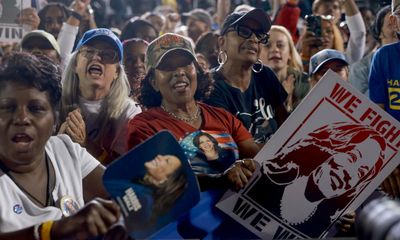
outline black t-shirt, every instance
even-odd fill
[[[275,111],[277,107],[283,104],[287,97],[287,94],[276,76],[270,68],[264,66],[261,72],[257,73],[252,73],[250,84],[247,90],[243,92],[239,89],[231,86],[226,82],[221,74],[213,69],[212,73],[215,80],[214,90],[209,98],[205,102],[210,105],[224,108],[241,120],[244,125],[253,136],[257,143],[263,143],[267,142],[274,132],[277,130],[278,126],[275,116]]]

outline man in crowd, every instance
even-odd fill
[[[48,57],[55,63],[59,65],[61,61],[60,54],[60,48],[56,40],[53,35],[45,31],[41,30],[35,30],[26,34],[22,40],[21,43],[22,50],[29,52],[35,55],[44,55]]]
[[[349,72],[348,63],[343,52],[331,49],[325,49],[318,52],[311,57],[310,62],[309,68],[310,84],[312,89],[315,85],[324,75],[329,69],[335,72],[340,75],[343,80],[347,81]]]
[[[211,31],[212,19],[209,13],[205,10],[198,8],[182,15],[187,17],[187,19],[186,24],[188,28],[188,35],[195,43],[199,37],[204,33],[210,31]]]

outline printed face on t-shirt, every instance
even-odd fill
[[[227,133],[214,131],[197,131],[189,134],[180,141],[180,144],[188,158],[195,173],[221,173],[231,166],[234,161],[238,159],[238,148],[231,135]]]

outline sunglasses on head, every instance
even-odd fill
[[[254,33],[258,39],[260,43],[265,44],[268,42],[269,38],[269,34],[264,32],[254,30],[246,26],[240,25],[235,25],[232,30],[228,30],[227,32],[234,31],[236,31],[239,36],[246,39],[249,39],[252,35]]]
[[[94,57],[94,55],[97,55],[101,57],[101,61],[106,64],[113,64],[118,62],[118,55],[116,51],[109,49],[100,50],[95,48],[86,46],[86,47],[81,48],[79,51],[85,58],[90,59]]]

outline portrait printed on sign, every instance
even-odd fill
[[[147,238],[168,223],[174,220],[187,211],[197,203],[199,199],[199,190],[197,182],[184,153],[175,139],[169,132],[164,131],[157,134],[132,150],[114,162],[107,168],[103,178],[104,184],[107,190],[120,206],[124,217],[126,227],[131,236],[135,238]]]
[[[335,234],[335,222],[345,214],[356,210],[400,162],[400,124],[376,105],[345,82],[336,74],[330,71],[319,82],[255,158],[260,165],[250,182],[238,195],[234,193],[224,198],[217,206],[257,235],[264,239],[309,238],[321,238]]]
[[[336,122],[316,129],[290,146],[286,146],[277,153],[275,158],[263,162],[261,168],[261,176],[255,181],[250,190],[244,193],[258,205],[279,218],[282,223],[301,232],[307,232],[310,237],[317,237],[335,221],[342,214],[346,207],[382,168],[386,146],[386,141],[377,131],[367,126],[346,122]],[[274,194],[259,194],[263,189]],[[380,149],[371,154],[368,149]]]
[[[238,159],[238,148],[231,135],[227,133],[223,133],[218,131],[196,131],[184,137],[180,142],[181,146],[189,160],[193,170],[197,174],[203,173],[204,174],[216,174],[224,172],[227,169]]]

